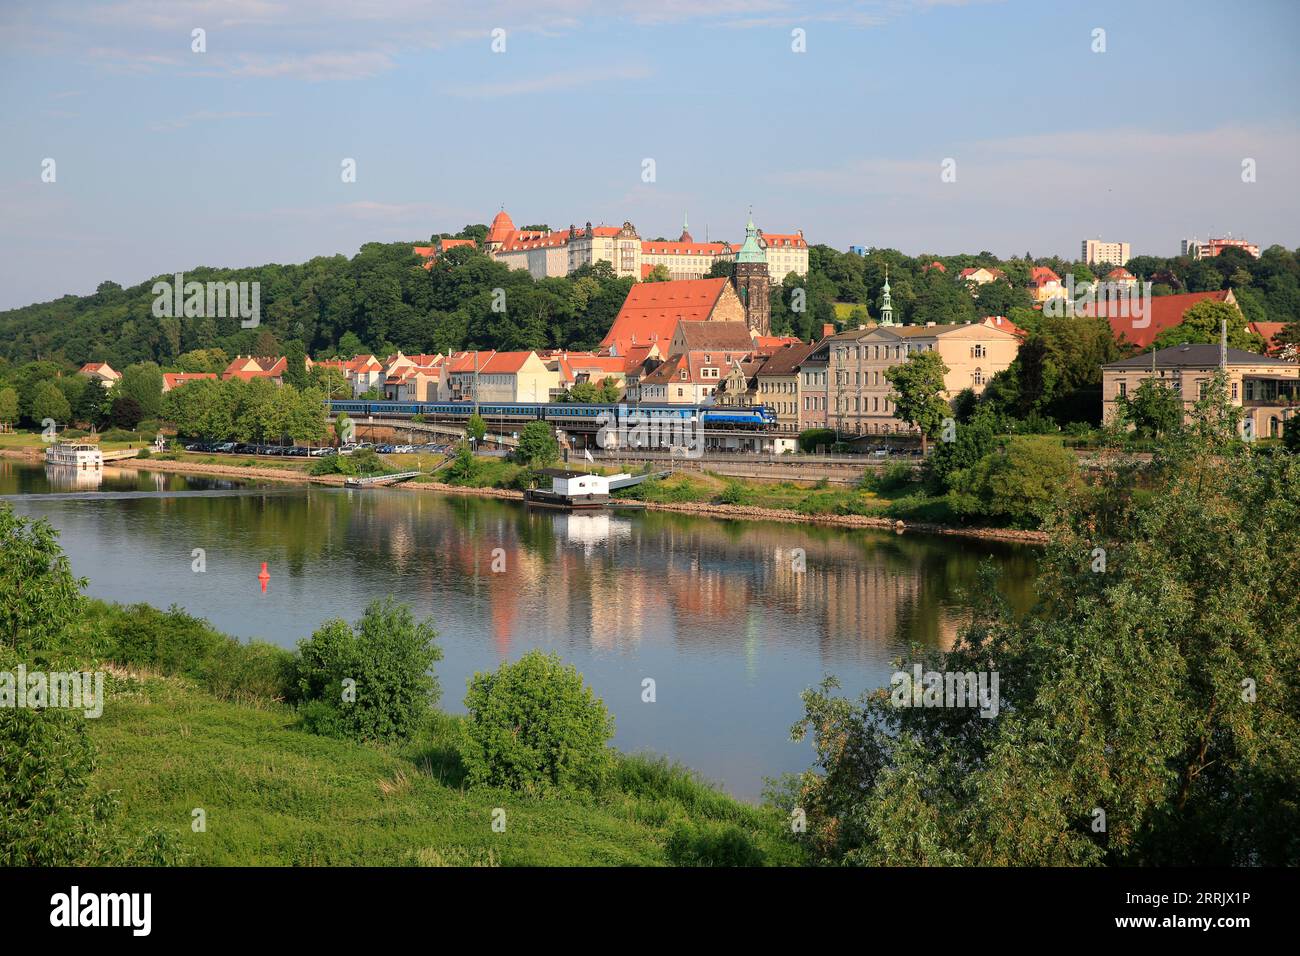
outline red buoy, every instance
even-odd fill
[[[267,569],[267,562],[262,562],[261,569],[258,578],[261,583],[261,589],[263,593],[266,593],[270,576],[270,575]]]

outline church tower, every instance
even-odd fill
[[[751,331],[761,335],[769,335],[771,327],[770,304],[771,285],[765,254],[758,241],[758,231],[753,222],[751,213],[746,229],[746,238],[736,257],[732,281],[744,307],[747,326]]]
[[[890,287],[888,279],[888,267],[886,264],[885,271],[885,281],[882,289],[880,326],[893,326],[897,324],[894,319]]]

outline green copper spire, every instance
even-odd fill
[[[893,314],[891,294],[888,278],[888,267],[886,264],[885,273],[885,280],[882,291],[880,325],[885,326],[891,326],[895,325]]]
[[[753,223],[752,210],[746,227],[746,238],[735,260],[739,263],[760,263],[766,261],[765,255],[758,242],[758,231]]]

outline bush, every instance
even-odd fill
[[[916,476],[913,467],[903,462],[892,462],[879,471],[868,471],[864,476],[862,484],[869,491],[884,495],[896,493],[910,486],[915,480]]]
[[[180,853],[170,839],[153,832],[138,838],[126,833],[116,824],[117,804],[111,794],[94,794],[89,787],[97,756],[83,716],[78,711],[0,707],[0,866],[83,866],[164,865],[180,863]],[[0,668],[11,671],[17,666],[17,658],[0,651]]]
[[[470,783],[530,791],[596,789],[605,783],[614,765],[614,753],[606,746],[614,731],[613,719],[573,666],[563,664],[557,656],[531,650],[514,664],[503,663],[495,673],[476,673],[469,682],[465,705],[469,713],[463,726],[460,750]]]
[[[434,642],[437,635],[429,621],[416,622],[408,605],[395,603],[390,598],[370,603],[355,628],[339,618],[327,621],[300,645],[296,671],[296,700],[305,706],[299,711],[307,728],[360,740],[408,738],[427,717],[440,692],[436,677],[429,670],[443,655]]]
[[[733,825],[678,823],[666,842],[666,854],[671,865],[702,867],[713,866],[746,867],[762,866],[764,861],[763,853],[740,827]]]
[[[719,496],[719,503],[733,505],[747,505],[753,500],[753,492],[741,483],[733,480],[728,482]]]
[[[816,451],[818,446],[830,447],[835,443],[837,435],[833,429],[825,428],[816,428],[802,431],[798,437],[799,448],[806,453],[812,453]]]
[[[141,448],[136,456],[137,459],[147,459],[151,457],[151,450],[147,447],[143,447],[145,448]]]
[[[1019,437],[1007,441],[1004,448],[996,450],[983,457],[970,469],[952,473],[951,506],[960,513],[1007,519],[1016,526],[1035,527],[1051,504],[1077,481],[1078,469],[1076,456],[1058,442],[1046,437]]]
[[[261,642],[245,644],[214,629],[205,619],[194,617],[173,605],[166,613],[144,603],[124,607],[92,603],[87,605],[87,617],[93,620],[88,638],[69,648],[85,654],[146,668],[168,676],[187,676],[221,699],[244,703],[283,700],[292,694],[294,677],[291,651]]]

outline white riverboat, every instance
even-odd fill
[[[81,469],[103,469],[103,455],[98,445],[86,442],[61,442],[52,443],[47,449],[45,457],[48,464],[69,466]]]

